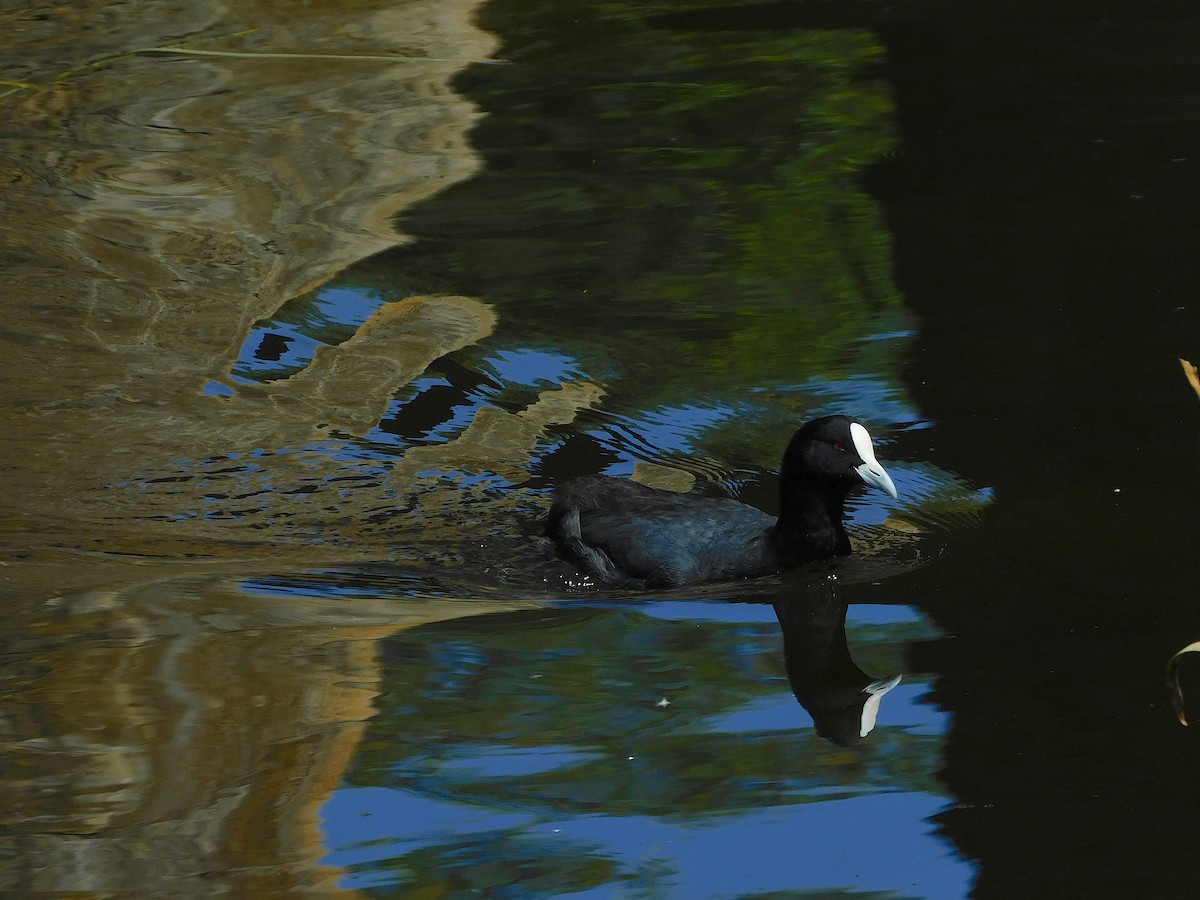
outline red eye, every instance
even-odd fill
[[[835,442],[833,445],[834,450],[840,452],[845,452],[845,448],[840,442]]]

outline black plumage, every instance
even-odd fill
[[[769,574],[852,552],[843,522],[843,504],[851,488],[866,483],[896,496],[892,480],[876,460],[868,433],[858,420],[843,416],[829,416],[808,422],[797,431],[785,452],[780,474],[780,512],[778,518],[738,501],[658,490],[628,480],[601,476],[582,477],[566,483],[556,492],[546,529],[561,555],[610,585],[625,587],[658,587],[722,581]]]

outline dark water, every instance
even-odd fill
[[[36,871],[39,848],[72,831],[158,861],[142,888],[186,894],[224,866],[269,891],[271,865],[329,865],[334,887],[375,896],[1189,896],[1196,891],[1195,733],[1179,724],[1165,683],[1167,660],[1200,635],[1195,595],[1196,404],[1175,358],[1200,355],[1194,251],[1200,234],[1200,14],[1174,3],[600,3],[491,1],[477,15],[509,64],[465,67],[453,85],[482,112],[469,135],[482,167],[401,214],[396,226],[414,241],[371,257],[256,322],[229,376],[206,382],[217,403],[302,372],[320,347],[343,344],[388,301],[422,294],[480,298],[497,320],[402,384],[374,428],[318,444],[288,433],[278,453],[187,455],[116,485],[165,497],[149,519],[240,524],[271,540],[273,495],[313,496],[328,521],[307,530],[331,545],[354,542],[347,520],[362,518],[370,563],[232,566],[220,580],[150,583],[52,601],[39,637],[5,651],[21,710],[6,737],[34,769],[48,710],[90,693],[89,670],[118,647],[151,648],[119,679],[145,708],[181,706],[174,742],[222,706],[212,747],[197,741],[143,781],[223,787],[188,810],[195,840],[160,805],[129,820],[57,826],[53,811],[5,820],[0,859]],[[901,495],[862,494],[850,509],[860,556],[830,572],[637,597],[595,590],[551,556],[533,532],[555,483],[583,472],[657,478],[773,508],[779,453],[798,421],[835,410],[864,418]],[[311,795],[314,839],[282,838],[249,813],[210,863],[207,828],[230,796],[298,810]],[[218,700],[155,693],[195,645],[211,660],[198,679],[219,682]],[[154,729],[166,713],[130,728],[129,745],[176,747]],[[430,489],[410,502],[380,494],[390,472]],[[313,715],[312,672],[345,693]],[[335,476],[282,477],[311,458],[333,463]],[[70,792],[83,797],[100,777],[71,762]],[[871,711],[862,688],[902,676]],[[75,666],[66,686],[39,690],[39,677]],[[324,763],[281,771],[316,746]],[[94,736],[115,727],[98,712],[84,723]],[[60,879],[60,891],[120,882]],[[12,782],[33,797],[41,770]],[[569,398],[570,415],[544,411],[552,397]],[[145,620],[121,619],[121,595]],[[217,767],[245,774],[225,788]],[[8,876],[5,889],[47,882]]]
[[[937,821],[962,852],[980,862],[977,893],[1065,892],[1139,896],[1190,894],[1197,881],[1185,858],[1198,821],[1187,787],[1196,757],[1195,736],[1174,725],[1157,669],[1197,628],[1194,555],[1197,454],[1194,405],[1177,377],[1173,358],[1195,354],[1197,319],[1194,267],[1187,262],[1197,176],[1194,74],[1197,21],[1183,6],[1153,5],[1038,16],[991,36],[972,23],[897,27],[896,50],[939,65],[899,66],[896,76],[907,155],[872,179],[897,237],[897,279],[923,323],[911,374],[922,408],[937,411],[938,446],[996,489],[997,501],[969,546],[944,558],[946,568],[921,605],[954,638],[921,659],[939,672],[937,701],[953,714],[943,777],[960,804]]]

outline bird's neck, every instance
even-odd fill
[[[780,498],[780,513],[772,535],[776,550],[785,561],[792,564],[848,554],[851,548],[842,520],[844,503],[848,490],[841,485],[808,481],[785,481]]]

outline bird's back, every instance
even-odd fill
[[[559,489],[550,512],[548,532],[562,554],[611,584],[623,586],[669,586],[764,574],[779,569],[767,533],[775,521],[766,513],[736,501],[662,491],[623,479],[593,476],[573,480]]]

